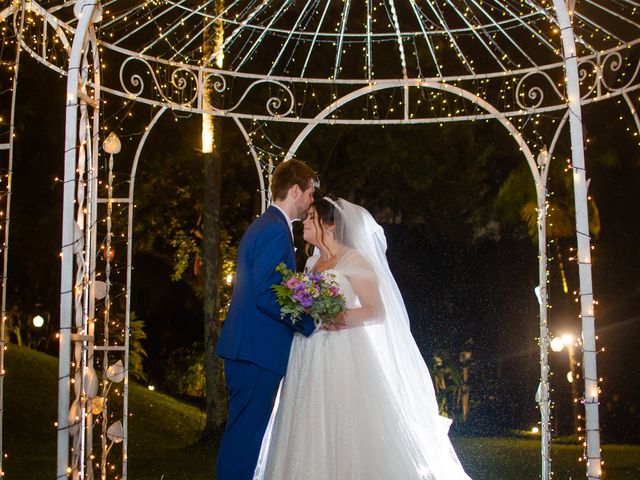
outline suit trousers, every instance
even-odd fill
[[[262,368],[250,362],[225,359],[224,363],[228,394],[228,415],[227,424],[221,440],[217,458],[216,473],[216,480],[252,480],[260,451],[263,436],[266,430],[280,382],[282,378],[280,374]]]

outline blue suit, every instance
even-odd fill
[[[240,243],[237,262],[236,279],[230,307],[222,329],[216,352],[224,360],[229,399],[229,411],[226,429],[220,444],[217,463],[217,480],[252,480],[263,435],[266,429],[280,381],[285,373],[294,332],[298,331],[308,336],[315,330],[313,319],[306,315],[293,325],[289,317],[281,319],[280,310],[272,286],[281,282],[283,276],[275,270],[279,262],[285,262],[290,269],[295,270],[295,257],[292,238],[288,223],[280,210],[272,206],[249,226]]]

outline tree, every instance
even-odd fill
[[[547,237],[552,252],[550,256],[557,262],[559,275],[564,293],[569,293],[569,282],[567,278],[566,253],[571,251],[575,236],[575,208],[573,198],[573,183],[570,166],[556,158],[550,164],[548,186],[549,198],[547,204]],[[538,212],[535,188],[529,168],[523,161],[507,178],[502,185],[495,199],[494,204],[498,218],[505,224],[514,224],[521,221],[525,224],[529,238],[536,244],[538,240],[537,218]],[[594,239],[598,238],[601,229],[599,209],[593,197],[589,195],[588,200],[590,233]],[[602,166],[615,167],[618,159],[602,152],[593,156],[591,161]]]
[[[226,393],[224,377],[223,362],[215,356],[215,348],[217,344],[221,327],[220,309],[221,257],[221,220],[222,158],[219,142],[221,135],[220,122],[216,122],[215,138],[218,144],[212,153],[203,153],[203,179],[205,184],[203,210],[203,229],[202,250],[204,270],[204,354],[206,397],[206,422],[202,437],[203,441],[209,442],[219,437],[226,421]]]
[[[205,427],[200,440],[210,444],[220,437],[225,425],[227,405],[223,361],[215,356],[215,350],[220,334],[222,321],[220,313],[221,226],[220,218],[222,206],[222,123],[219,118],[204,114],[202,136],[203,142],[202,149],[204,190],[203,217],[203,230],[204,300],[204,366],[206,397],[206,414]],[[221,48],[224,38],[224,31],[220,19],[209,24],[203,33],[203,59],[205,64],[213,57],[218,68],[222,68],[223,56]],[[208,81],[205,90],[205,101],[209,102],[215,92]],[[215,5],[216,15],[224,10],[224,0],[216,0]]]

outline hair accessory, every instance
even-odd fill
[[[337,202],[330,198],[326,196],[322,198],[334,206],[339,212],[343,213],[343,211],[342,207],[339,206]]]

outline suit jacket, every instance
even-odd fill
[[[288,316],[281,320],[280,309],[272,286],[282,281],[282,275],[275,270],[279,262],[285,262],[291,270],[296,270],[293,241],[287,221],[282,213],[275,207],[271,206],[257,219],[251,224],[243,236],[238,251],[236,281],[229,310],[223,325],[216,351],[217,355],[225,359],[249,361],[265,369],[284,375],[288,361],[291,344],[294,332],[299,331],[307,336],[314,332],[315,326],[310,316],[306,315],[294,324]]]

